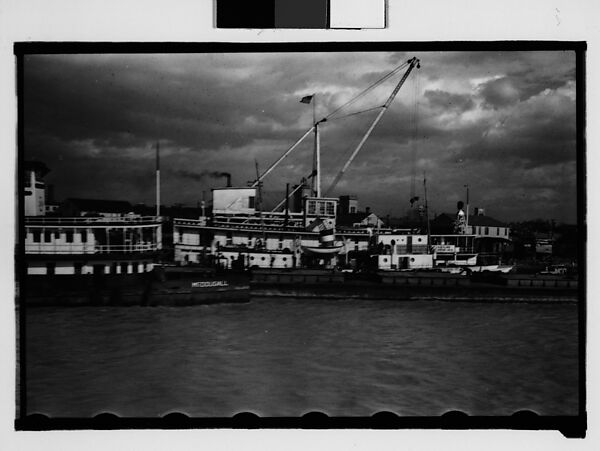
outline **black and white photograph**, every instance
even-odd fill
[[[190,418],[252,418],[351,417],[438,418],[451,413],[472,417],[567,418],[579,425],[585,411],[582,332],[585,304],[585,264],[582,227],[585,212],[582,84],[584,45],[533,43],[407,46],[402,44],[204,45],[155,51],[150,47],[19,47],[19,114],[17,274],[21,377],[17,395],[17,418],[159,418],[182,414]]]

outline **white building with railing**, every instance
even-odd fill
[[[162,218],[152,216],[144,217],[125,216],[108,218],[104,217],[53,217],[31,216],[25,218],[24,248],[28,274],[35,275],[72,274],[124,274],[148,272],[153,268],[155,257],[162,247]]]

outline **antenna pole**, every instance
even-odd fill
[[[318,124],[315,124],[315,141],[316,163],[316,196],[321,198],[321,172],[320,165],[321,167],[320,158],[320,143],[319,128]]]
[[[317,101],[316,92],[313,95],[313,121],[315,133],[315,137],[314,150],[315,154],[314,165],[315,178],[314,176],[313,180],[315,183],[316,196],[321,198],[321,183],[320,160],[320,144],[319,125],[316,119],[316,105]]]
[[[260,182],[258,161],[255,158],[255,164],[257,179],[257,184],[258,184],[257,188],[258,194],[256,204],[256,208],[258,209],[260,221],[262,227],[263,233],[263,240],[266,246],[266,232],[264,226],[264,222],[262,212],[262,182]]]
[[[465,184],[464,186],[466,189],[466,214],[465,229],[465,233],[468,233],[469,221],[469,184]]]
[[[156,143],[156,216],[159,217],[160,215],[160,153],[159,140]]]
[[[429,218],[428,201],[427,192],[426,179],[426,175],[424,172],[424,178],[423,183],[424,187],[425,205],[425,209],[427,228],[427,239],[428,247],[431,247],[431,243],[430,222]]]

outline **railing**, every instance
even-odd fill
[[[55,226],[62,225],[92,225],[113,223],[128,224],[157,223],[157,225],[162,221],[162,217],[156,216],[134,216],[130,217],[126,216],[118,217],[56,217],[34,216],[25,216],[25,225]]]
[[[435,246],[421,245],[412,245],[412,247],[405,245],[396,245],[394,255],[411,254],[422,254],[433,253]],[[436,249],[435,251],[438,256],[452,256],[455,254],[475,254],[475,249],[472,247],[466,247],[464,246],[460,247],[456,246],[451,250],[443,250]],[[392,248],[385,247],[381,253],[381,255],[392,255]]]
[[[287,226],[284,229],[283,223],[279,224],[262,224],[259,222],[246,223],[240,222],[226,222],[214,220],[210,223],[206,223],[202,220],[182,219],[174,219],[173,224],[176,226],[203,227],[210,228],[217,228],[237,230],[250,230],[254,231],[273,230],[284,232],[309,233],[313,233],[306,230],[300,221],[289,222]]]
[[[284,231],[302,233],[309,232],[301,225],[297,225],[289,224],[285,227],[282,225],[255,224],[249,223],[245,224],[237,223],[228,223],[214,222],[211,227],[225,228],[230,229],[244,230],[263,231],[261,230],[270,231],[279,231],[284,232]]]
[[[475,238],[479,235],[475,234],[431,234],[430,236],[432,239],[437,238],[450,238],[461,239],[466,237],[471,238]]]
[[[475,254],[476,252],[475,247],[469,246],[456,246],[453,250],[437,249],[435,250],[437,255],[444,255],[465,254]],[[433,247],[435,248],[435,244]]]
[[[25,254],[60,254],[64,255],[73,254],[115,254],[136,253],[153,252],[161,249],[157,243],[144,243],[121,245],[108,245],[86,244],[59,244],[37,243],[26,243],[25,250]]]

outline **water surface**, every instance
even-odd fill
[[[230,416],[246,410],[264,416],[298,416],[317,409],[330,415],[363,416],[385,410],[404,415],[440,415],[449,410],[460,410],[473,415],[508,415],[525,408],[543,415],[577,415],[578,403],[578,374],[577,305],[571,304],[510,304],[341,300],[275,299],[254,299],[251,303],[188,307],[118,307],[32,308],[26,312],[27,413],[43,413],[54,417],[67,416],[87,417],[108,411],[122,416],[153,417],[177,411],[196,417]]]

